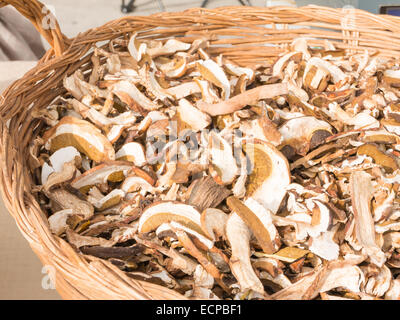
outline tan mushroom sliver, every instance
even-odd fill
[[[372,198],[373,186],[372,187],[371,177],[367,172],[357,171],[351,174],[351,187],[352,201],[355,219],[355,234],[358,241],[365,251],[377,265],[382,265],[385,261],[384,254],[376,243],[376,238],[374,224],[370,209],[370,202]]]
[[[199,101],[198,104],[199,109],[213,116],[227,114],[232,113],[243,108],[247,105],[251,105],[256,103],[262,99],[274,98],[274,97],[283,95],[288,94],[288,89],[286,84],[272,84],[258,87],[251,89],[228,100],[215,104],[211,104]]]
[[[229,100],[231,87],[225,73],[221,67],[211,59],[207,59],[209,60],[197,62],[197,67],[200,73],[204,79],[209,81],[223,90],[224,100]]]

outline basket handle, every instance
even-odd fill
[[[21,14],[31,21],[31,22],[40,33],[52,47],[56,56],[61,56],[68,46],[68,39],[61,31],[58,23],[56,19],[44,5],[40,1],[36,0],[0,0],[0,8],[1,8],[7,5],[11,5],[17,9]]]

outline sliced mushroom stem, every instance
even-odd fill
[[[375,226],[371,211],[371,203],[373,192],[372,178],[368,173],[361,171],[356,171],[351,174],[350,180],[352,200],[355,222],[355,234],[359,243],[370,257],[372,262],[379,266],[383,265],[386,259],[383,253],[376,243]]]
[[[241,218],[236,213],[232,213],[226,225],[226,237],[230,244],[232,251],[232,255],[230,261],[230,265],[232,272],[239,283],[241,287],[241,291],[245,291],[249,289],[259,293],[264,294],[264,288],[260,280],[257,276],[251,264],[250,255],[251,255],[250,246],[250,240],[252,235],[250,230]]]
[[[266,85],[254,88],[236,96],[226,101],[221,102],[216,104],[210,104],[200,101],[199,100],[198,105],[199,109],[213,116],[228,114],[232,113],[241,109],[247,105],[256,104],[259,100],[272,98],[278,96],[284,95],[289,93],[287,85],[283,83],[278,84]]]
[[[174,231],[178,238],[180,242],[188,252],[191,255],[198,260],[198,261],[208,273],[212,275],[216,281],[224,291],[230,294],[231,290],[227,287],[223,280],[222,274],[221,274],[216,266],[208,260],[206,256],[195,246],[193,242],[190,238],[187,233],[182,230],[176,229]]]

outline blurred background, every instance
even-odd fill
[[[40,262],[20,233],[13,219],[9,214],[0,199],[0,299],[61,299],[53,288]],[[35,65],[35,60],[43,54],[45,48],[36,47],[30,43],[38,36],[30,28],[29,22],[21,19],[17,13],[13,16],[10,8],[1,8],[0,13],[0,71],[0,93],[12,82],[20,77]],[[122,0],[43,0],[57,17],[62,30],[68,37],[72,37],[91,28],[100,26],[107,22],[124,16],[121,7]],[[316,0],[312,1],[300,0],[295,1],[269,0],[249,0],[252,6],[290,5],[304,6],[311,4],[337,7],[352,6],[378,14],[380,5],[400,5],[400,1],[344,0]],[[147,15],[162,11],[179,11],[203,5],[203,0],[136,0],[131,8],[124,7],[124,11],[134,10],[129,15]],[[246,4],[248,0],[208,0],[206,6],[208,8]],[[126,6],[130,0],[125,0]]]

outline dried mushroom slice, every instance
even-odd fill
[[[238,199],[232,196],[227,199],[227,204],[231,210],[239,216],[246,224],[256,238],[258,243],[262,248],[265,253],[271,254],[275,252],[279,246],[276,242],[279,238],[278,233],[272,222],[271,216],[268,211],[254,200],[250,198],[246,200],[246,204],[242,202]],[[247,206],[251,206],[253,210],[252,210]]]
[[[53,213],[48,219],[48,220],[51,232],[55,234],[56,235],[60,235],[66,231],[68,227],[67,221],[70,216],[74,215],[74,210],[72,209],[66,209]]]
[[[80,153],[73,147],[66,147],[60,149],[55,152],[49,157],[50,165],[45,162],[42,167],[41,177],[41,181],[42,185],[45,185],[49,176],[54,172],[61,173],[64,169],[64,164],[72,162],[70,163],[78,164],[82,161]]]
[[[279,129],[282,139],[281,147],[289,146],[294,149],[296,153],[303,155],[307,154],[309,150],[314,148],[324,142],[326,138],[332,135],[332,128],[329,123],[322,121],[310,116],[311,117],[301,117],[292,119],[283,124]]]
[[[278,83],[276,84],[266,85],[257,87],[246,91],[227,100],[217,103],[212,104],[207,102],[199,101],[197,104],[198,108],[212,116],[228,114],[232,113],[236,111],[240,110],[246,106],[256,104],[260,100],[265,99],[269,99],[288,94],[289,92],[287,83]]]
[[[126,178],[121,186],[121,189],[126,193],[131,193],[139,191],[141,192],[148,193],[146,192],[152,193],[156,190],[155,189],[151,183],[149,181],[142,177],[135,175],[131,175]]]
[[[92,203],[99,211],[103,211],[112,207],[120,203],[121,201],[125,196],[125,192],[119,189],[115,189],[110,192],[110,193],[98,200]]]
[[[356,238],[359,243],[375,264],[379,266],[382,266],[386,259],[380,248],[376,243],[376,239],[374,223],[370,209],[370,205],[373,193],[372,177],[368,173],[360,171],[356,171],[351,174],[351,181],[350,179],[351,188],[352,206],[353,206],[355,226],[354,230]]]
[[[231,87],[228,79],[225,73],[221,67],[217,63],[210,59],[206,60],[197,62],[197,67],[200,73],[205,80],[209,81],[218,87],[222,89],[223,93],[224,100],[228,100],[230,96],[231,92]]]
[[[286,247],[271,255],[267,255],[263,253],[256,253],[257,256],[265,256],[271,258],[272,258],[285,262],[289,263],[293,263],[304,257],[308,255],[310,251],[308,250],[303,249],[295,247]]]
[[[174,39],[169,39],[164,45],[160,47],[148,48],[146,52],[149,56],[153,58],[164,55],[170,55],[175,53],[177,52],[190,50],[191,44],[185,43],[181,41]]]
[[[75,161],[73,160],[74,161],[64,163],[62,170],[59,172],[54,172],[50,174],[46,181],[43,185],[44,192],[48,192],[54,187],[66,183],[74,178],[76,174],[77,170],[75,165]]]
[[[229,216],[221,210],[214,208],[206,208],[201,214],[201,227],[204,232],[206,236],[215,241],[217,238],[225,236],[225,227]]]
[[[208,151],[210,155],[211,161],[210,171],[211,175],[218,184],[224,185],[231,184],[240,171],[237,165],[236,160],[233,154],[233,149],[231,145],[219,134],[214,131],[210,131],[209,138]]]
[[[367,143],[359,147],[358,146],[357,153],[359,155],[365,155],[370,157],[375,160],[373,161],[378,164],[383,168],[389,173],[393,173],[392,172],[397,170],[398,168],[397,162],[396,162],[395,158],[380,150],[378,146],[374,144]]]
[[[384,73],[383,81],[384,81],[388,84],[396,88],[400,88],[400,70],[385,70]]]
[[[328,83],[330,79],[330,74],[324,69],[315,66],[308,62],[306,66],[306,68],[304,72],[303,81],[306,88],[320,92],[325,91],[328,85]]]
[[[211,117],[207,114],[201,111],[190,103],[187,99],[179,99],[179,105],[177,110],[177,114],[182,121],[193,130],[197,132],[206,128],[211,124]]]
[[[53,190],[47,194],[47,195],[52,202],[62,210],[72,209],[74,213],[82,216],[86,219],[88,219],[94,215],[94,209],[92,205],[86,201],[82,200],[76,196],[69,192],[64,189],[60,188],[60,189]]]
[[[201,228],[200,213],[192,206],[177,202],[167,201],[165,202],[155,203],[144,210],[140,218],[138,231],[141,233],[148,233],[158,228],[162,223],[169,223],[173,221],[180,223],[180,224],[189,228],[204,236],[205,235]]]
[[[274,214],[277,212],[286,193],[286,187],[291,183],[291,176],[288,161],[274,146],[266,142],[256,140],[252,141],[245,141],[243,148],[250,163],[252,168],[248,171],[250,172],[248,179],[246,197],[250,197],[257,201]]]
[[[381,130],[377,130],[365,131],[361,133],[360,137],[362,141],[368,143],[389,144],[399,144],[400,142],[400,138],[397,134],[393,134],[383,129]]]
[[[243,221],[236,213],[232,213],[227,221],[226,230],[226,236],[232,251],[232,255],[230,259],[230,264],[231,270],[238,282],[242,293],[249,289],[261,294],[264,294],[264,288],[261,281],[257,276],[251,264],[250,257],[251,253],[250,249],[251,231]]]
[[[54,127],[45,132],[43,136],[46,149],[54,152],[59,149],[71,146],[76,148],[79,152],[83,153],[96,162],[100,162],[115,159],[115,152],[110,142],[101,134],[100,130],[87,121],[74,118],[75,117],[66,116],[60,120],[60,122]]]
[[[199,209],[200,212],[208,208],[214,208],[221,204],[222,201],[232,193],[226,188],[216,183],[215,180],[208,176],[193,181],[188,190],[188,196],[187,203]]]
[[[107,183],[108,181],[115,182],[119,182],[123,180],[133,168],[132,164],[128,162],[122,161],[107,161],[87,171],[72,181],[71,186],[76,189],[80,190],[84,193],[90,189],[90,187],[101,184]]]
[[[144,166],[147,162],[144,147],[139,143],[135,142],[131,142],[123,145],[118,151],[115,156],[116,160],[132,162],[135,166],[140,167]]]
[[[117,96],[133,110],[142,114],[146,112],[143,111],[151,111],[159,109],[162,106],[157,104],[151,100],[138,89],[135,84],[127,80],[123,80],[116,83],[113,87],[113,91],[115,94]]]
[[[130,39],[128,46],[128,50],[131,56],[138,62],[142,60],[142,58],[146,52],[147,48],[147,44],[136,39],[137,35],[137,33],[135,33]]]

